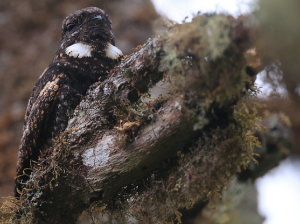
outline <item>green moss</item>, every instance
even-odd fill
[[[245,73],[246,61],[243,54],[235,52],[230,37],[230,25],[233,18],[228,16],[211,14],[213,15],[197,15],[192,22],[171,27],[169,32],[162,35],[161,41],[165,43],[166,56],[161,60],[160,70],[165,72],[164,80],[171,81],[171,96],[181,96],[184,102],[182,110],[187,118],[195,119],[194,130],[203,130],[199,136],[180,150],[177,157],[172,158],[143,180],[135,187],[129,186],[121,191],[112,201],[108,203],[105,211],[110,212],[111,218],[120,219],[125,219],[131,215],[135,217],[142,223],[169,223],[180,222],[181,213],[177,210],[182,207],[191,208],[199,199],[207,199],[211,202],[216,198],[221,198],[220,190],[225,186],[226,182],[248,165],[253,158],[253,147],[261,145],[252,134],[253,128],[260,128],[255,124],[258,119],[256,109],[259,105],[254,102],[255,90],[251,93],[245,87],[249,79]],[[57,180],[64,180],[59,176],[63,175],[64,166],[72,167],[78,165],[68,147],[67,140],[68,133],[64,132],[57,140],[51,158],[47,153],[40,159],[46,161],[47,166],[37,165],[33,167],[37,175],[27,183],[29,189],[21,195],[23,199],[32,199],[36,197],[37,203],[46,203],[39,200],[40,192],[49,192]],[[162,104],[169,99],[163,97],[151,103],[143,103],[139,101],[133,105],[128,100],[117,107],[113,114],[117,123],[133,122],[138,121],[142,126],[150,115],[148,109]],[[35,204],[23,204],[29,200],[20,200],[15,207],[14,201],[2,211],[10,210],[12,215],[20,205],[24,216],[30,217]],[[124,139],[120,139],[120,145],[128,144],[127,138],[123,134]],[[43,179],[40,183],[36,182]]]
[[[259,119],[256,109],[260,105],[254,101],[256,90],[254,86],[252,91],[246,90],[245,86],[251,82],[245,71],[246,61],[243,53],[236,53],[233,49],[229,36],[230,24],[233,18],[223,15],[199,15],[193,19],[192,23],[172,26],[169,33],[165,34],[167,54],[162,60],[161,69],[166,71],[164,80],[170,81],[173,95],[181,95],[185,102],[183,110],[187,116],[199,118],[194,128],[204,131],[195,143],[184,148],[177,158],[173,158],[171,162],[159,169],[138,185],[142,190],[133,189],[131,193],[121,192],[122,197],[131,199],[129,203],[122,202],[121,210],[127,215],[131,214],[143,223],[154,223],[158,222],[169,223],[180,222],[180,215],[178,208],[191,208],[196,201],[207,198],[211,202],[216,198],[221,198],[220,191],[226,184],[228,180],[233,178],[238,172],[247,167],[250,161],[254,161],[253,146],[260,146],[260,142],[252,135],[254,128],[262,129],[256,123]],[[113,213],[111,217],[116,217]]]
[[[53,149],[47,151],[40,155],[39,161],[31,164],[32,172],[30,178],[23,187],[19,199],[12,197],[7,198],[1,207],[0,211],[4,216],[0,222],[4,224],[9,223],[38,223],[38,216],[48,215],[40,211],[41,206],[52,206],[53,201],[49,200],[54,185],[59,182],[64,180],[67,174],[64,174],[64,170],[70,170],[70,167],[76,167],[78,162],[74,157],[67,143],[67,135],[74,130],[69,130],[57,137],[54,144]],[[44,194],[48,195],[47,200],[43,199]]]
[[[248,92],[244,98],[234,107],[233,118],[226,128],[222,129],[218,128],[211,130],[210,134],[202,136],[193,144],[186,147],[174,158],[155,171],[141,182],[137,184],[138,188],[133,189],[120,192],[118,197],[114,200],[120,201],[116,214],[116,204],[114,204],[114,211],[110,211],[111,218],[115,218],[119,217],[121,211],[123,217],[133,216],[143,223],[155,223],[159,222],[166,223],[180,223],[180,214],[177,209],[184,207],[192,208],[193,204],[199,200],[208,200],[212,202],[217,198],[221,198],[220,191],[226,184],[229,179],[233,179],[237,173],[247,166],[250,161],[254,159],[253,147],[261,145],[252,135],[253,127],[262,129],[256,125],[257,118],[256,109],[259,105],[251,100],[253,94]],[[249,107],[252,108],[252,113],[249,112]]]

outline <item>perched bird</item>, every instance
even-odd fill
[[[66,128],[69,116],[72,115],[73,111],[80,102],[81,97],[85,94],[88,87],[96,81],[105,79],[109,72],[120,60],[122,53],[115,45],[111,22],[107,14],[101,9],[94,7],[89,7],[78,11],[66,17],[62,24],[62,31],[60,45],[56,53],[52,62],[39,78],[34,88],[28,103],[23,129],[23,134],[19,150],[17,166],[17,173],[15,191],[15,196],[19,197],[23,186],[29,178],[30,173],[31,161],[37,161],[40,152],[51,146],[55,137]]]

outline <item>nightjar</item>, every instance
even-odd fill
[[[89,7],[78,11],[66,17],[62,24],[62,31],[60,45],[51,64],[45,70],[37,82],[34,88],[28,103],[23,129],[23,134],[19,150],[17,166],[17,173],[15,191],[15,196],[19,196],[23,186],[29,178],[30,173],[31,161],[37,161],[39,156],[40,152],[51,146],[55,137],[66,128],[69,116],[71,115],[90,85],[99,80],[103,80],[109,73],[110,69],[117,65],[123,53],[116,47],[110,19],[104,11],[95,7]]]

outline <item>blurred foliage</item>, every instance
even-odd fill
[[[258,43],[259,49],[262,53],[262,58],[267,61],[268,61],[271,67],[268,68],[269,72],[269,82],[278,79],[287,88],[289,95],[297,104],[299,109],[300,101],[300,77],[299,73],[300,69],[299,59],[300,55],[300,30],[298,29],[300,18],[300,0],[288,0],[284,1],[278,0],[260,0],[258,3],[259,10],[256,14],[259,24],[259,35]]]
[[[257,208],[257,203],[255,187],[250,182],[246,183],[242,183],[235,179],[228,182],[226,188],[222,190],[222,201],[219,200],[215,202],[215,207],[209,206],[205,207],[195,220],[191,220],[187,223],[200,224],[262,224],[263,220],[258,213]]]
[[[275,0],[261,0],[257,2],[259,9],[255,14],[258,24],[256,40],[257,51],[262,62],[262,64],[266,65],[265,70],[267,75],[264,81],[269,83],[273,86],[275,90],[280,86],[287,90],[288,95],[284,96],[277,95],[271,96],[267,99],[261,99],[267,105],[267,109],[272,112],[282,112],[290,117],[293,140],[295,143],[292,149],[292,153],[300,154],[300,148],[299,147],[300,141],[299,135],[300,131],[299,115],[300,111],[300,93],[299,89],[300,83],[300,65],[298,59],[300,56],[300,32],[297,28],[300,20],[300,0],[289,0],[285,1]],[[263,114],[263,110],[261,110],[259,114]]]

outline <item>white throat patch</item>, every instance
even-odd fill
[[[121,50],[109,43],[108,44],[106,48],[106,57],[112,58],[113,59],[117,59],[121,56],[123,55],[121,51]]]
[[[91,57],[92,47],[88,45],[81,43],[76,43],[66,48],[66,54],[72,57],[77,58],[87,57]]]

